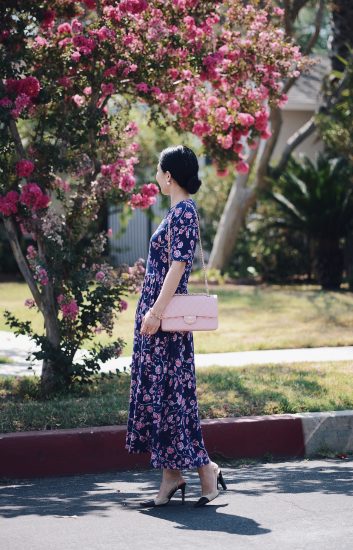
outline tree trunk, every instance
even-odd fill
[[[44,287],[42,293],[38,289],[37,284],[23,254],[19,241],[16,227],[12,217],[4,217],[4,224],[10,245],[19,268],[30,290],[38,308],[41,312],[44,318],[46,336],[53,347],[60,350],[60,333],[56,310],[54,305],[53,290],[51,283]],[[63,385],[60,381],[58,374],[58,366],[55,366],[55,362],[44,359],[42,369],[41,388],[44,395],[51,393]]]
[[[207,267],[222,270],[229,261],[232,255],[236,241],[241,229],[243,222],[248,211],[256,202],[258,191],[264,189],[269,183],[267,179],[267,172],[271,156],[279,135],[282,123],[282,116],[279,108],[273,108],[271,111],[271,127],[272,135],[266,143],[264,151],[257,166],[255,181],[252,186],[247,187],[251,171],[250,169],[248,174],[238,176],[232,187],[219,224],[217,230]],[[259,149],[251,151],[248,161],[250,168],[255,162]]]
[[[241,229],[242,224],[244,220],[244,215],[254,203],[256,199],[256,195],[252,188],[247,188],[248,174],[243,175],[239,175],[232,187],[230,192],[218,226],[211,253],[208,262],[208,268],[222,269],[230,260],[232,255],[237,236]],[[252,151],[252,158],[249,159],[249,164],[252,165],[256,157],[257,151]]]

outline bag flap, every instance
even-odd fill
[[[171,318],[195,315],[199,317],[218,317],[218,296],[214,294],[212,295],[190,295],[186,294],[184,295],[174,295],[173,297],[163,312],[163,316],[166,318]]]

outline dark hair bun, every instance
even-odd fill
[[[190,178],[187,182],[185,186],[184,186],[187,191],[191,194],[195,194],[199,189],[202,183],[197,174],[196,174]]]
[[[195,194],[201,186],[201,182],[198,176],[199,165],[195,153],[189,148],[182,145],[166,148],[161,152],[159,162],[163,172],[169,171],[174,180],[183,188],[191,194]]]

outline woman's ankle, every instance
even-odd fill
[[[170,481],[174,480],[177,481],[177,480],[182,478],[182,472],[179,470],[166,470],[166,468],[163,472],[163,479]]]

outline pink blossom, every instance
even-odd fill
[[[98,271],[95,276],[96,281],[100,281],[104,280],[105,276],[104,272],[100,271]]]
[[[137,193],[138,194],[133,194],[128,202],[132,209],[140,208],[143,209],[147,208],[156,202],[156,197],[145,194]]]
[[[136,84],[136,89],[140,92],[148,93],[149,88],[147,84],[143,82]]]
[[[42,15],[42,20],[40,24],[41,27],[44,28],[51,28],[54,24],[56,13],[55,11],[51,9],[47,9]]]
[[[62,189],[65,192],[69,192],[70,190],[70,184],[66,181],[59,177],[56,177],[54,181],[54,186],[58,188],[58,189]]]
[[[147,9],[148,5],[147,0],[121,0],[119,4],[119,10],[123,13],[130,13],[137,14],[141,13]]]
[[[46,286],[48,284],[49,280],[47,270],[40,266],[38,266],[37,265],[35,274],[34,276],[39,282],[41,284],[44,286]]]
[[[227,116],[227,109],[223,107],[220,107],[215,110],[215,116],[218,123],[219,123],[224,121],[226,116]]]
[[[179,76],[179,70],[175,68],[169,68],[167,72],[170,77],[174,80],[176,80]]]
[[[75,299],[72,299],[70,302],[66,303],[61,303],[61,310],[64,318],[67,318],[71,320],[75,320],[79,312],[79,308],[77,304]]]
[[[180,112],[180,108],[179,103],[175,100],[169,104],[168,109],[171,114],[176,114]]]
[[[67,22],[65,22],[61,24],[57,27],[57,32],[60,34],[71,34],[71,25]]]
[[[94,0],[82,0],[85,5],[86,5],[88,9],[92,9],[91,10],[96,8],[96,1]]]
[[[37,35],[34,40],[35,40],[35,46],[40,47],[48,46],[49,44],[48,42],[44,37]]]
[[[101,89],[104,95],[106,96],[114,94],[115,88],[114,84],[110,83],[108,84],[104,84],[104,82],[101,86]]]
[[[109,124],[104,124],[100,130],[99,133],[99,135],[108,135],[110,131],[110,127]]]
[[[96,33],[100,41],[107,40],[113,40],[115,36],[115,34],[112,30],[105,26],[104,26],[99,29],[98,29],[97,33]]]
[[[153,183],[148,183],[150,184],[145,184],[142,186],[141,191],[143,195],[154,196],[158,194],[159,190],[157,186]]]
[[[211,126],[206,122],[202,122],[198,121],[200,122],[195,122],[192,129],[193,133],[199,137],[202,137],[210,132],[211,128]]]
[[[234,144],[232,150],[237,153],[241,153],[243,149],[243,147],[242,143],[238,142],[237,142],[235,143]]]
[[[212,95],[207,98],[206,105],[209,107],[214,107],[218,105],[219,104],[219,100],[216,96]]]
[[[112,174],[114,169],[113,165],[102,165],[101,168],[101,174],[104,176],[108,176]]]
[[[126,310],[128,307],[128,303],[124,300],[121,299],[119,303],[121,310]]]
[[[223,136],[221,135],[217,136],[217,141],[221,146],[224,149],[229,149],[232,147],[233,139],[231,134],[227,134],[229,135]]]
[[[279,100],[278,102],[278,106],[282,108],[283,107],[285,106],[288,100],[288,96],[286,94],[282,94],[282,95]]]
[[[14,214],[18,212],[17,206],[19,199],[19,194],[15,191],[9,191],[5,196],[1,197],[0,198],[0,212],[5,216],[11,216],[9,215]]]
[[[160,88],[156,86],[152,86],[151,88],[150,86],[150,92],[156,96],[159,96],[160,92],[161,94],[161,90]]]
[[[130,138],[138,134],[139,130],[138,126],[135,122],[131,122],[125,127],[124,131],[127,137]]]
[[[75,62],[78,62],[80,60],[81,56],[80,52],[78,51],[74,51],[71,55],[71,60]]]
[[[268,121],[268,113],[264,111],[258,111],[256,112],[255,113],[255,128],[260,131],[264,131],[266,129]]]
[[[252,149],[256,149],[258,146],[258,141],[249,141],[248,144],[249,148]]]
[[[227,169],[217,169],[216,174],[220,177],[225,177],[229,175],[229,170]]]
[[[86,95],[91,95],[92,93],[92,87],[90,86],[88,86],[83,89],[83,93]]]
[[[107,235],[109,238],[112,237],[113,233],[112,228],[109,228],[107,231]]]
[[[26,299],[24,303],[25,307],[32,308],[37,304],[35,303],[34,299],[29,298],[27,299]]]
[[[89,38],[82,35],[77,35],[73,37],[73,44],[77,49],[79,53],[85,55],[89,55],[93,51],[96,46],[96,42],[93,38]]]
[[[16,170],[18,177],[22,178],[23,177],[27,177],[32,173],[34,169],[34,165],[31,161],[24,159],[16,163]]]
[[[66,46],[70,44],[72,44],[72,38],[70,37],[66,37],[58,41],[58,45],[60,48],[64,48]]]
[[[135,178],[129,174],[124,174],[120,179],[119,184],[119,188],[126,192],[130,192],[135,186]]]
[[[6,41],[10,35],[11,34],[9,30],[4,30],[0,31],[0,43],[2,43]]]
[[[254,123],[255,119],[254,118],[251,114],[247,113],[238,113],[237,117],[240,124],[244,126],[250,126]]]
[[[82,32],[83,26],[82,28],[82,23],[76,18],[72,20],[71,28],[72,32],[76,34]]]
[[[61,294],[57,296],[57,301],[60,305],[61,304],[64,302],[65,298],[66,297],[62,294]]]
[[[77,106],[80,107],[84,105],[85,103],[85,97],[83,96],[78,95],[80,94],[75,94],[72,98],[72,99]]]
[[[249,169],[249,164],[243,161],[239,161],[236,165],[236,170],[240,173],[244,174],[248,173]]]
[[[284,9],[283,9],[279,7],[274,7],[273,9],[273,13],[278,16],[283,16],[285,12]]]
[[[232,109],[236,111],[239,109],[240,105],[239,101],[235,98],[232,98],[232,99],[228,101],[227,106],[230,109]]]
[[[40,84],[37,78],[31,76],[21,79],[7,79],[5,82],[6,91],[9,93],[18,94],[24,94],[30,98],[37,97],[40,91]]]
[[[31,182],[26,185],[22,187],[22,189],[20,197],[20,201],[24,204],[29,208],[33,210],[43,209],[47,207],[50,202],[50,197],[44,194],[40,188],[36,183]]]
[[[65,76],[58,78],[58,83],[59,85],[65,87],[63,88],[68,88],[72,87],[73,83],[71,79],[69,77]]]
[[[272,136],[272,132],[269,130],[267,129],[262,132],[261,131],[260,137],[263,139],[267,139],[271,137]]]
[[[33,259],[36,258],[37,254],[37,252],[32,244],[27,247],[27,256],[29,259]]]
[[[0,99],[0,106],[3,107],[11,107],[12,105],[12,101],[7,97],[5,97]]]
[[[11,110],[11,115],[16,119],[20,116],[24,109],[30,105],[31,103],[31,98],[27,95],[22,93],[16,97],[15,102],[15,108]]]

